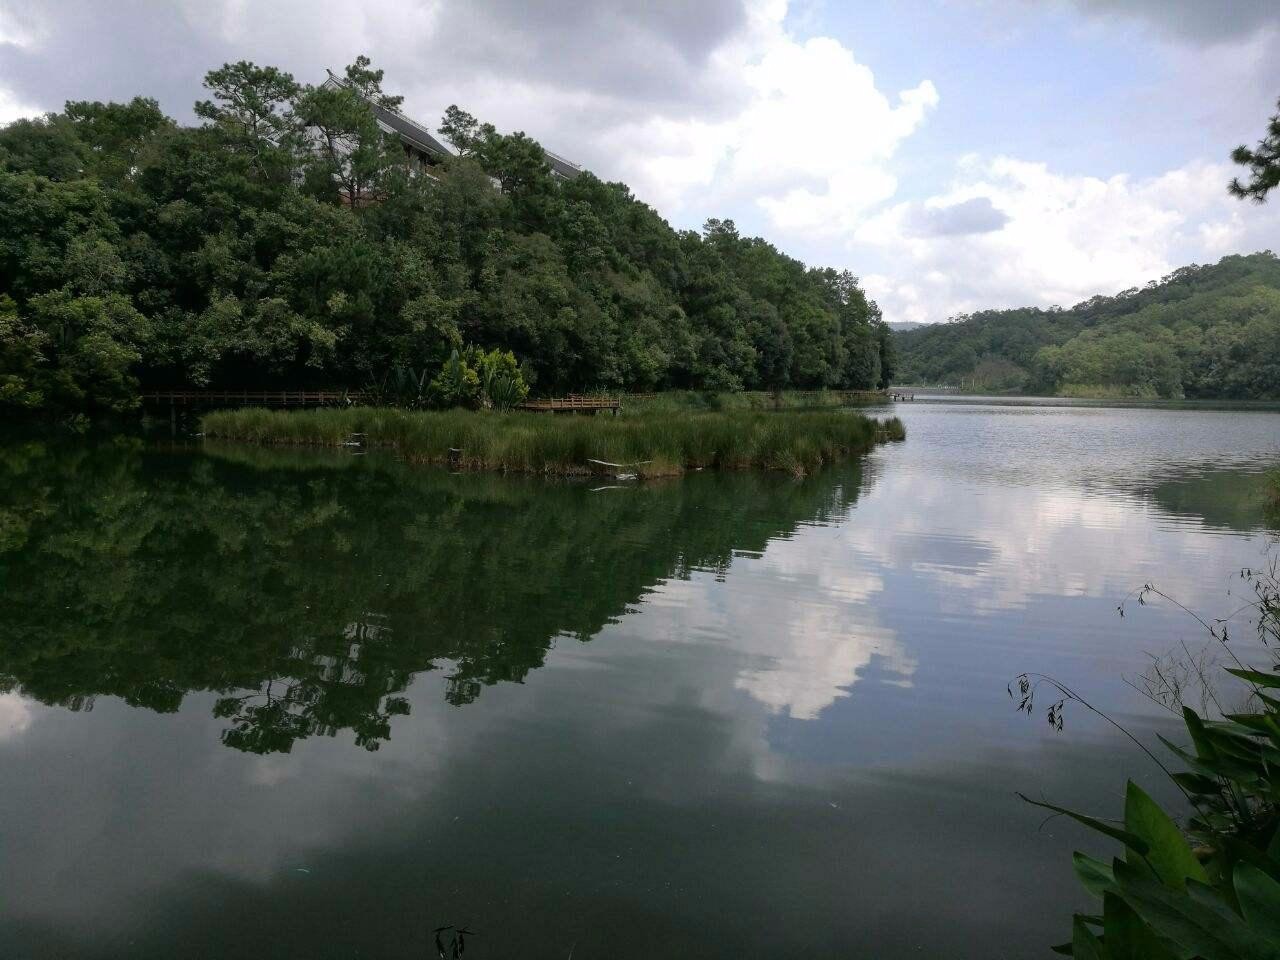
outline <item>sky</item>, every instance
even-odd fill
[[[153,96],[176,118],[190,123],[205,71],[239,58],[279,65],[304,82],[319,82],[363,52],[386,71],[385,90],[405,95],[404,111],[432,126],[453,102],[504,130],[520,130],[607,180],[622,180],[678,228],[698,229],[708,217],[726,218],[812,265],[846,268],[858,275],[890,321],[936,322],[984,308],[1063,305],[1156,280],[1182,265],[1280,246],[1280,201],[1258,207],[1228,197],[1232,147],[1259,139],[1280,95],[1280,3],[1270,0],[736,0],[258,0],[0,0],[0,122],[60,108],[65,100]]]

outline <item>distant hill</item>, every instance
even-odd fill
[[[1161,280],[1109,297],[1095,297],[1066,310],[1030,308],[985,311],[893,334],[898,356],[897,383],[952,385],[987,391],[1088,396],[1253,399],[1280,399],[1280,259],[1267,251],[1245,256],[1229,256],[1212,265],[1183,267]]]
[[[927,325],[919,322],[905,321],[898,321],[896,322],[888,322],[887,325],[893,332],[904,332],[917,329]]]

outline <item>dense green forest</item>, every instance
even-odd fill
[[[709,220],[701,233],[675,230],[620,183],[605,183],[587,172],[567,182],[554,178],[541,146],[521,133],[505,135],[452,107],[441,129],[459,151],[428,176],[415,175],[399,142],[377,125],[370,103],[396,109],[401,99],[382,90],[382,73],[362,57],[346,69],[346,85],[303,86],[281,71],[240,62],[209,73],[209,100],[195,104],[199,126],[180,125],[141,96],[128,103],[68,102],[62,112],[0,128],[0,408],[62,411],[125,410],[145,388],[364,386],[395,368],[436,369],[457,349],[511,350],[534,391],[876,387],[892,377],[891,339],[878,311],[849,272],[808,268],[762,240],[740,236],[731,220]]]
[[[1246,256],[1229,256],[1212,265],[1185,267],[1157,282],[1110,297],[1095,297],[1066,310],[1032,308],[984,311],[941,324],[895,334],[899,357],[898,381],[906,383],[948,384],[971,389],[1051,394],[1180,398],[1280,398],[1280,260],[1269,251]]]

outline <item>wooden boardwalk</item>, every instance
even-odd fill
[[[906,392],[899,390],[849,390],[845,391],[836,391],[848,402],[873,402],[896,401],[911,401],[915,399],[915,392]]]
[[[198,408],[259,406],[263,407],[290,408],[357,405],[366,401],[364,391],[310,390],[164,390],[143,392],[140,396],[144,404],[155,406],[188,407]],[[595,412],[603,410],[616,412],[622,403],[617,397],[570,395],[565,397],[530,400],[519,405],[519,409],[537,412]]]
[[[316,390],[168,390],[144,392],[141,396],[144,405],[201,408],[253,406],[281,408],[294,408],[359,405],[367,400],[364,391]],[[660,394],[636,394],[621,396],[583,395],[571,394],[564,397],[531,399],[519,405],[519,410],[547,413],[596,413],[604,410],[616,414],[625,400],[645,400]],[[864,390],[860,391],[834,391],[849,403],[915,400],[914,392]]]
[[[613,397],[572,395],[562,398],[548,398],[524,401],[518,408],[525,411],[551,413],[594,413],[606,410],[616,414],[621,405],[620,399]]]
[[[195,407],[257,406],[268,407],[300,407],[345,406],[359,404],[364,398],[362,391],[303,390],[261,391],[242,390],[238,391],[172,390],[144,392],[141,396],[143,404]]]

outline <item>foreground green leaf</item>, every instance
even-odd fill
[[[1106,956],[1101,941],[1089,929],[1078,915],[1073,921],[1072,956],[1079,960],[1105,960]]]
[[[1111,868],[1108,864],[1077,851],[1073,855],[1073,863],[1077,876],[1085,887],[1091,894],[1101,897],[1110,889],[1114,887],[1115,879]]]
[[[1280,944],[1280,883],[1256,867],[1244,862],[1236,865],[1233,876],[1234,888],[1246,922],[1261,934]]]
[[[1242,668],[1225,668],[1229,673],[1261,687],[1280,688],[1280,673],[1268,673]]]
[[[1104,898],[1104,932],[1105,956],[1110,960],[1177,960],[1177,954],[1171,950],[1123,899],[1115,893],[1109,891]]]
[[[1034,800],[1019,792],[1019,797],[1027,803],[1067,816],[1092,829],[1119,841],[1129,848],[1141,854],[1147,853],[1148,845],[1144,839],[1126,830],[1118,828],[1107,822],[1047,802]]]
[[[1280,960],[1280,943],[1252,929],[1223,903],[1211,889],[1195,881],[1188,883],[1186,891],[1173,890],[1132,865],[1116,859],[1112,865],[1121,897],[1160,936],[1177,944],[1184,956],[1215,960]]]
[[[1164,883],[1175,888],[1182,888],[1188,878],[1204,882],[1208,879],[1203,868],[1193,855],[1189,844],[1173,820],[1134,781],[1129,781],[1126,788],[1125,825],[1127,830],[1144,840],[1149,849],[1144,854],[1135,850],[1135,855],[1145,859]]]

